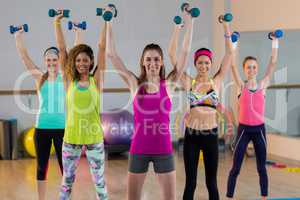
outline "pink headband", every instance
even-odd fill
[[[207,50],[201,50],[197,51],[194,55],[194,63],[195,65],[198,58],[199,57],[203,55],[207,56],[212,62],[212,56],[213,56],[212,52],[211,52]]]

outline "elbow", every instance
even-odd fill
[[[117,55],[116,53],[111,51],[107,51],[107,57],[111,60],[112,60],[116,59]]]
[[[232,47],[228,47],[230,48],[226,48],[225,54],[229,57],[232,57],[234,52],[234,51]]]
[[[66,52],[66,47],[67,46],[58,44],[57,49],[58,47],[59,52]]]

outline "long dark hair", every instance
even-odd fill
[[[49,75],[48,69],[42,76],[39,82],[38,86],[38,90],[40,90],[45,81],[48,79]],[[43,54],[44,58],[48,53],[48,52],[52,52],[58,56],[59,58],[59,52],[58,48],[54,47],[50,47],[46,49]]]
[[[138,78],[138,83],[139,85],[142,84],[147,81],[146,70],[144,65],[143,64],[145,53],[150,50],[154,50],[158,52],[162,59],[162,63],[163,61],[163,52],[160,46],[156,44],[152,43],[147,45],[146,45],[142,53],[142,55],[140,59],[140,70],[141,72],[139,77]],[[161,67],[159,74],[161,80],[165,80],[165,68],[164,63]]]
[[[80,79],[80,75],[77,70],[75,65],[76,57],[81,53],[86,53],[89,58],[90,58],[92,62],[90,67],[89,69],[90,73],[93,69],[94,63],[94,56],[93,51],[91,47],[85,44],[80,44],[78,45],[77,45],[70,50],[67,61],[66,72],[67,76],[73,81],[78,80]]]

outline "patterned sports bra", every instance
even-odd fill
[[[215,90],[213,89],[214,83],[212,79],[210,79],[210,82],[212,86],[212,89],[205,93],[201,93],[193,91],[192,92],[192,87],[191,89],[188,93],[187,96],[189,100],[190,104],[190,108],[199,107],[210,107],[216,109],[216,108],[219,103],[219,99],[217,94]],[[194,79],[192,82],[192,86],[194,86],[196,82]]]

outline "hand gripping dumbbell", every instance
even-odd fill
[[[232,14],[231,13],[227,13],[224,15],[220,15],[218,19],[219,22],[222,23],[225,21],[226,22],[231,22],[233,18]]]
[[[86,21],[82,21],[81,23],[76,23],[72,21],[69,21],[68,24],[68,29],[71,30],[75,27],[79,28],[83,30],[86,30],[87,25]]]
[[[279,29],[277,30],[276,30],[272,32],[268,33],[268,37],[270,40],[274,40],[271,38],[274,37],[278,39],[279,38],[283,37],[283,33],[284,35],[283,30]]]
[[[200,9],[195,7],[190,9],[189,10],[190,4],[188,3],[183,3],[181,6],[181,10],[182,12],[184,11],[188,11],[186,12],[190,13],[190,15],[194,18],[198,17],[200,14]]]
[[[70,10],[66,10],[65,8],[65,10],[61,10],[49,9],[48,13],[49,17],[54,17],[61,14],[62,13],[64,14],[62,15],[66,18],[69,18],[70,14]]]
[[[29,30],[29,28],[27,24],[24,24],[20,26],[15,26],[11,25],[9,28],[11,34],[13,34],[18,31],[22,29],[26,32],[30,31]]]
[[[102,16],[105,21],[110,21],[113,17],[117,17],[117,13],[118,13],[115,5],[113,4],[108,4],[108,7],[111,8],[112,11],[108,10],[107,10],[104,8],[97,8],[96,11],[96,15],[98,16]]]

